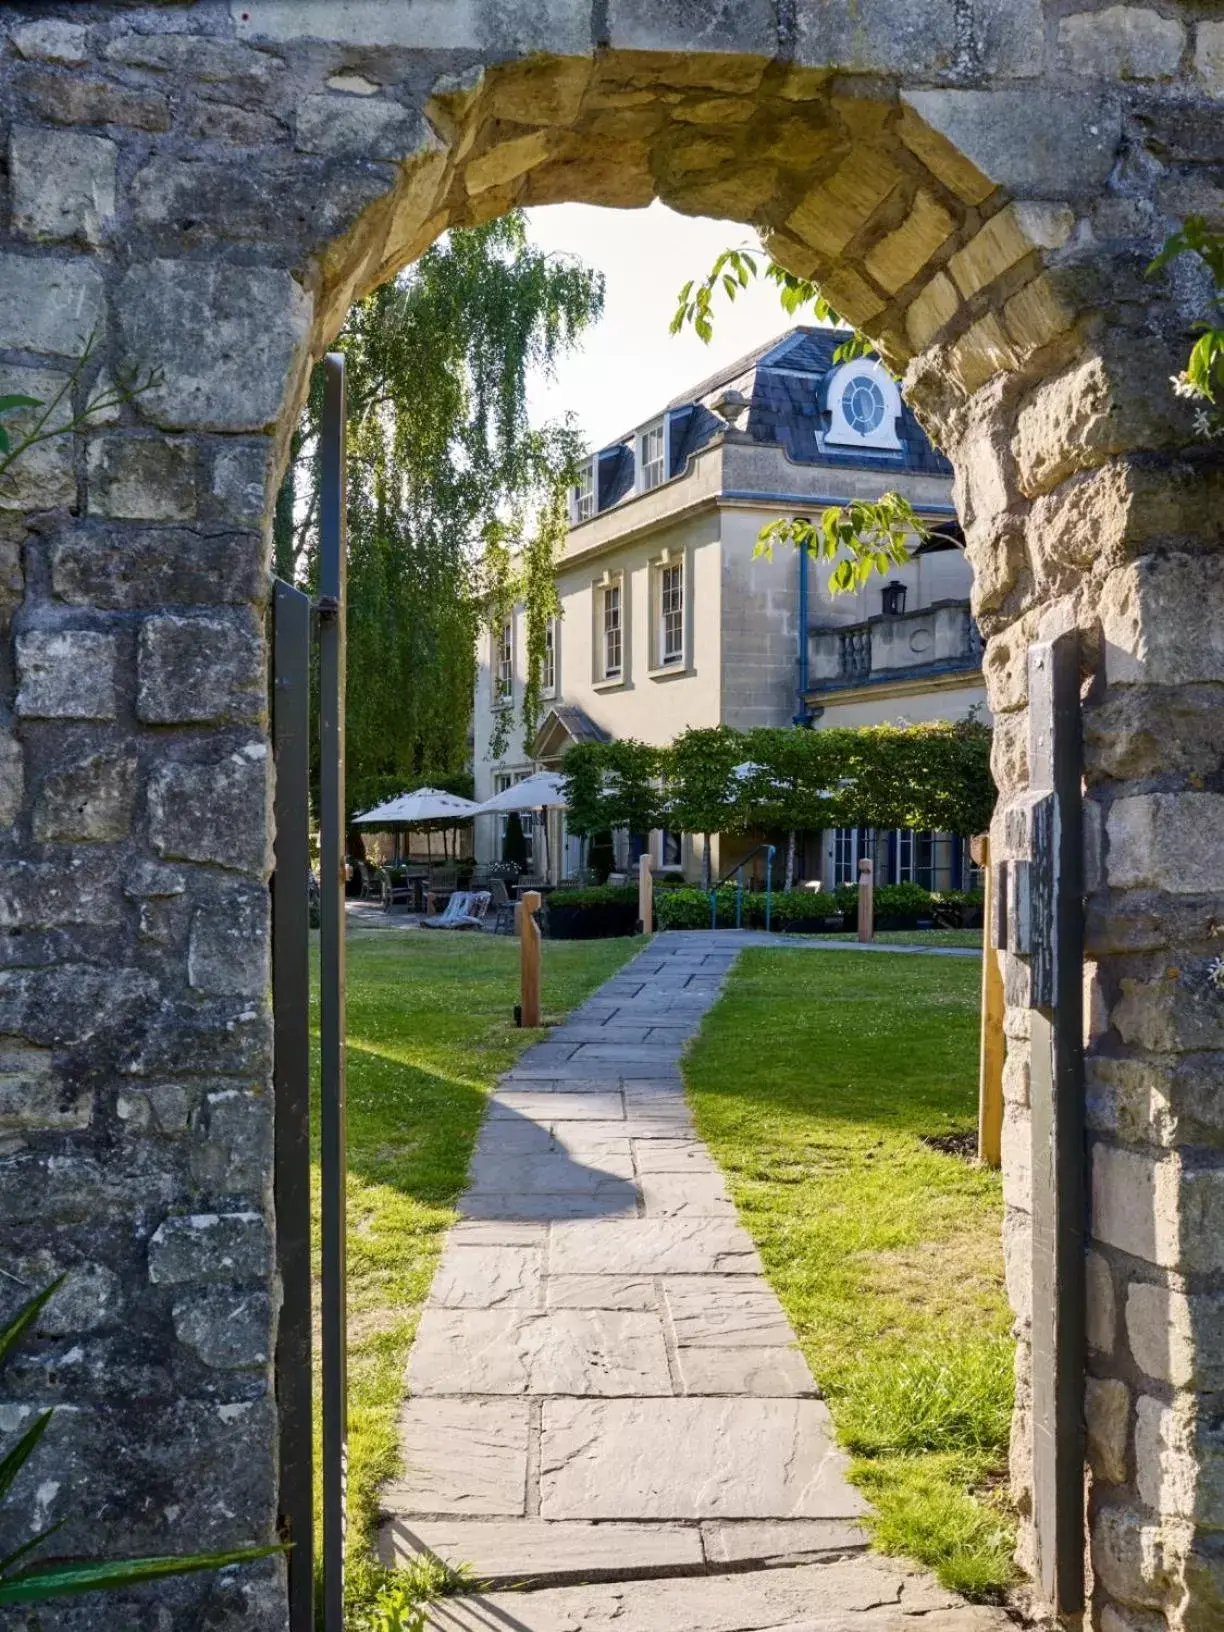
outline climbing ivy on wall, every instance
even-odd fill
[[[439,781],[463,771],[467,761],[478,633],[499,607],[519,599],[527,608],[527,678],[524,728],[534,727],[547,621],[557,608],[553,569],[580,444],[569,423],[532,426],[525,407],[528,371],[552,366],[602,310],[603,277],[575,260],[548,255],[530,245],[524,215],[514,212],[487,225],[446,235],[409,270],[355,305],[335,345],[347,358],[349,587],[348,762],[354,783]],[[274,520],[275,560],[280,575],[311,585],[316,571],[321,389],[314,381]]]

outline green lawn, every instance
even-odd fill
[[[708,1017],[685,1065],[698,1126],[720,1164],[832,1412],[841,1440],[855,1455],[852,1475],[875,1505],[874,1543],[883,1550],[908,1554],[935,1568],[944,1584],[978,1596],[994,1596],[1011,1580],[1012,1525],[1001,1493],[1012,1395],[1012,1357],[1000,1242],[1002,1203],[999,1177],[924,1141],[972,1131],[976,1116],[979,966],[971,960],[751,949],[745,952],[724,995]]]
[[[512,1022],[518,977],[518,945],[508,937],[381,930],[351,932],[348,944],[348,1069],[349,1505],[349,1599],[359,1621],[384,1577],[371,1563],[379,1486],[396,1471],[398,1411],[408,1350],[464,1177],[488,1093],[497,1077],[541,1032],[517,1030]],[[558,1019],[612,974],[642,944],[635,939],[544,943],[544,1018]],[[317,990],[312,1018],[317,1032]]]
[[[980,929],[934,929],[921,930],[878,931],[875,935],[875,941],[884,944],[924,945],[939,947],[982,948],[984,932]],[[858,936],[852,931],[836,931],[820,938],[836,941],[856,941]]]

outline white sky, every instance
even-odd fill
[[[688,279],[703,277],[722,248],[754,242],[750,229],[728,221],[678,215],[657,202],[644,210],[615,210],[573,203],[527,210],[532,241],[549,252],[570,252],[606,275],[605,314],[572,355],[562,360],[553,380],[537,374],[529,381],[528,407],[534,424],[573,412],[589,447],[597,448],[650,417],[675,396],[793,325],[781,306],[776,286],[757,279],[731,303],[719,298],[712,342],[705,346],[689,328],[673,338],[668,332],[679,290]]]

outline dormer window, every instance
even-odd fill
[[[902,407],[897,384],[876,359],[858,358],[842,365],[829,376],[824,388],[823,402],[830,415],[830,423],[824,439],[827,444],[842,447],[856,447],[878,451],[902,451],[896,428]]]
[[[579,478],[572,491],[572,522],[577,524],[592,518],[596,511],[596,462],[593,456],[584,462],[579,471]]]
[[[647,492],[660,485],[666,480],[667,473],[666,442],[666,420],[661,420],[638,433],[638,492]]]

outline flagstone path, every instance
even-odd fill
[[[862,1499],[846,1481],[826,1408],[709,1154],[694,1133],[678,1062],[745,941],[743,935],[662,934],[502,1077],[475,1151],[459,1223],[452,1230],[412,1349],[402,1427],[404,1474],[384,1492],[383,1558],[401,1564],[425,1551],[467,1566],[491,1591],[438,1604],[429,1625],[452,1632],[498,1627],[506,1632],[729,1632],[749,1629],[914,1628],[919,1615],[927,1632],[987,1632],[1011,1624],[997,1611],[969,1607],[902,1565],[863,1556]]]

